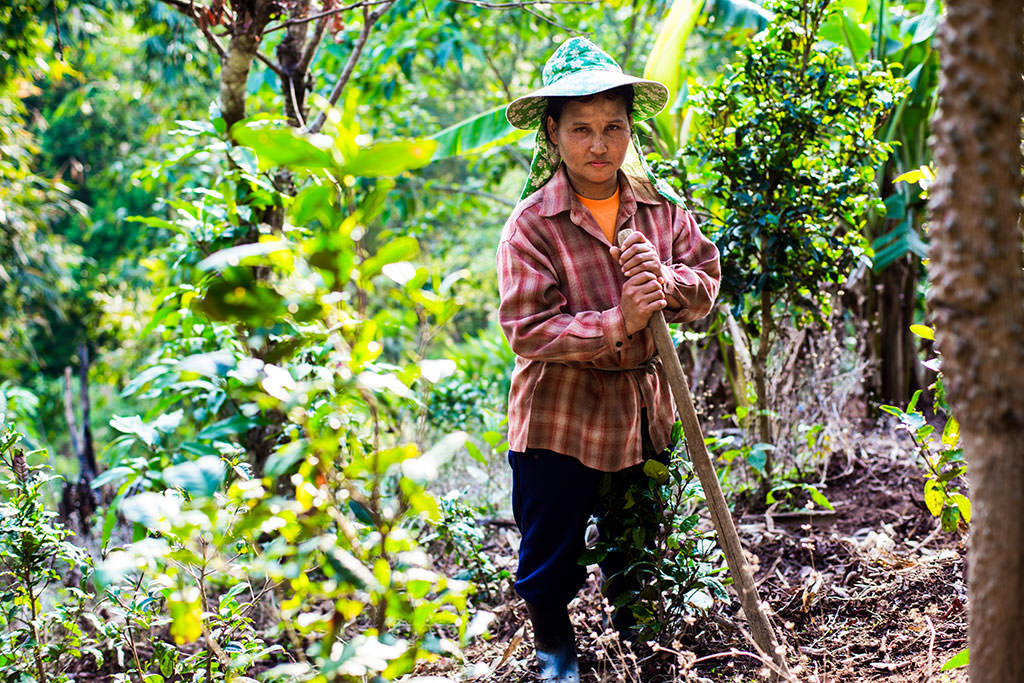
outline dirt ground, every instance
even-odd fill
[[[923,481],[907,445],[894,437],[873,436],[861,445],[858,456],[830,464],[823,490],[836,509],[807,515],[738,512],[737,526],[753,567],[759,590],[786,645],[793,680],[810,683],[857,682],[934,683],[967,681],[966,668],[939,673],[943,663],[966,646],[965,537],[943,532],[923,504]],[[768,680],[768,674],[750,643],[738,600],[719,605],[707,616],[695,620],[687,633],[678,633],[669,646],[624,646],[613,633],[603,632],[598,577],[594,575],[571,607],[579,641],[583,682],[589,683],[618,681],[652,683]],[[478,606],[495,614],[488,640],[480,640],[466,651],[465,663],[437,662],[423,666],[417,674],[441,680],[477,680],[495,683],[533,683],[532,639],[522,603],[508,590],[503,604]],[[488,549],[497,563],[514,570],[515,530],[496,526]]]

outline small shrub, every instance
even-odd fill
[[[54,520],[56,513],[46,509],[44,495],[47,484],[56,479],[47,466],[32,464],[29,460],[43,454],[42,450],[27,454],[18,447],[19,435],[5,428],[0,434],[0,462],[5,470],[0,476],[3,498],[0,502],[0,609],[0,662],[4,669],[5,680],[46,682],[69,680],[66,673],[72,662],[86,655],[101,659],[92,639],[82,626],[83,607],[91,596],[78,587],[62,585],[60,569],[69,572],[88,568],[91,561],[83,549],[65,540],[72,533]],[[4,418],[0,414],[0,428]]]
[[[704,493],[685,454],[681,423],[673,427],[672,444],[668,464],[652,459],[644,464],[644,479],[621,493],[622,499],[608,501],[609,508],[615,510],[614,528],[622,531],[618,535],[602,538],[582,556],[581,562],[588,564],[601,562],[613,551],[625,553],[624,570],[606,579],[606,587],[615,584],[620,575],[630,576],[622,593],[610,596],[614,609],[628,605],[638,623],[640,637],[650,639],[669,638],[682,629],[686,620],[694,615],[707,612],[713,605],[716,598],[727,600],[727,595],[717,575],[722,571],[722,555],[714,540],[714,531],[698,531],[699,509],[706,507]],[[656,535],[653,541],[647,538],[650,529]]]
[[[948,532],[956,531],[962,522],[966,526],[971,520],[971,504],[967,494],[967,463],[959,443],[959,425],[953,414],[947,414],[941,435],[936,440],[935,429],[917,407],[922,392],[918,389],[905,410],[889,405],[880,406],[881,410],[895,416],[898,421],[898,429],[909,434],[914,442],[925,479],[924,498],[926,506],[932,515],[940,518],[942,529]],[[941,376],[932,387],[942,396]]]

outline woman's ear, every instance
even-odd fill
[[[545,125],[547,137],[549,142],[557,146],[557,123],[553,117],[547,114]]]

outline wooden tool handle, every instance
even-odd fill
[[[688,385],[663,313],[660,309],[651,315],[648,326],[653,335],[657,351],[661,358],[683,429],[688,454],[701,483],[716,532],[740,598],[742,608],[750,625],[752,637],[763,653],[771,658],[778,670],[775,674],[790,678],[783,651],[761,605],[752,575],[744,556],[732,516],[729,510],[712,461],[707,449]],[[632,230],[623,228],[617,235],[620,248]]]

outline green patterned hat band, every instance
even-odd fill
[[[523,129],[535,129],[540,123],[547,105],[547,98],[560,96],[581,97],[601,92],[625,85],[634,86],[634,121],[643,121],[655,115],[663,109],[667,102],[669,93],[665,85],[658,82],[623,74],[622,69],[612,57],[586,38],[574,37],[562,43],[545,64],[542,75],[542,88],[515,100],[507,107],[506,116],[513,126]]]

